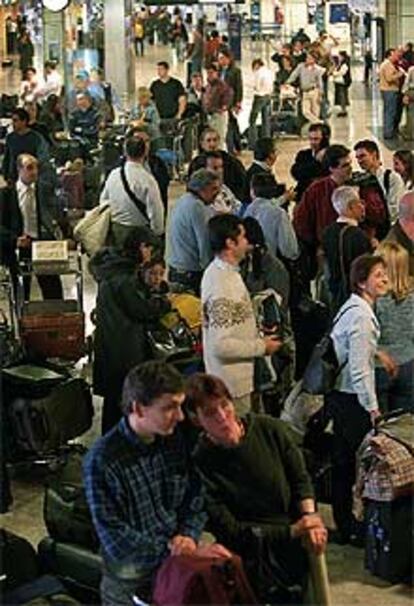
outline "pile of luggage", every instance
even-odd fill
[[[393,583],[399,582],[414,583],[414,563],[413,559],[414,537],[413,517],[414,505],[414,414],[401,411],[396,411],[384,416],[373,431],[368,434],[358,451],[358,474],[356,486],[354,510],[363,514],[366,527],[365,565],[373,574]]]

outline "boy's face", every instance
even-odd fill
[[[144,274],[144,278],[145,282],[151,289],[155,290],[159,289],[161,285],[165,280],[165,267],[161,264],[156,264],[145,270]]]

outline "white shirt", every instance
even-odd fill
[[[33,238],[38,238],[38,222],[36,201],[35,184],[27,185],[20,180],[18,180],[16,186],[19,205],[23,220],[23,232]]]
[[[62,90],[63,82],[62,76],[54,69],[51,73],[46,75],[46,80],[45,85],[42,92],[45,97],[50,96],[48,95],[54,94],[60,96]]]
[[[401,176],[393,170],[391,170],[389,181],[389,189],[387,194],[385,186],[385,177],[386,169],[381,166],[375,174],[380,185],[384,193],[384,196],[387,202],[392,224],[398,219],[398,211],[400,199],[406,191],[406,187]]]
[[[135,194],[138,199],[146,206],[147,214],[150,220],[150,227],[157,236],[164,232],[164,209],[159,188],[156,180],[145,168],[142,164],[135,162],[127,161],[125,165],[126,178],[130,188]],[[123,185],[120,172],[120,166],[111,171],[104,186],[100,199],[100,203],[109,202],[111,209],[112,220],[116,223],[128,226],[138,226],[147,225],[146,220],[136,205],[127,194]]]
[[[273,94],[273,89],[274,79],[272,71],[264,65],[258,69],[254,71],[254,95],[259,96],[265,96]]]

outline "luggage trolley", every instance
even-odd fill
[[[274,100],[273,105],[273,111],[271,120],[272,126],[272,133],[276,136],[301,136],[302,118],[300,104],[300,97],[295,88],[289,85],[283,85]]]
[[[82,262],[80,250],[69,251],[67,241],[43,241],[34,243],[32,259],[28,260],[19,259],[18,292],[16,306],[20,339],[29,356],[34,359],[57,358],[72,362],[76,362],[87,353],[85,339],[85,318],[83,308],[83,285]],[[76,299],[25,301],[24,292],[24,277],[34,275],[48,275],[71,276],[75,281]]]

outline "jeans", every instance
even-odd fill
[[[133,605],[133,596],[137,596],[142,601],[149,604],[151,600],[151,577],[136,580],[130,579],[126,580],[117,578],[104,570],[102,577],[100,588],[102,606],[122,606]]]
[[[396,126],[396,122],[398,106],[399,92],[397,91],[381,91],[382,96],[383,100],[383,135],[385,139],[393,138],[395,134]]]
[[[256,120],[260,112],[261,114],[262,127],[261,130],[261,137],[267,137],[271,136],[271,99],[270,95],[261,96],[255,95],[253,101],[253,103],[249,119],[249,145],[252,150],[257,139],[257,131]]]
[[[375,374],[376,384],[376,390],[380,408],[383,413],[401,408],[414,413],[414,359],[402,365],[398,366],[398,375],[394,378],[390,377],[384,368],[376,368]]]

